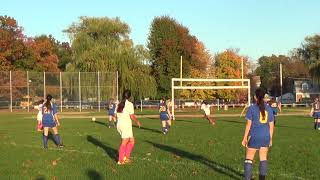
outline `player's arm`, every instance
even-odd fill
[[[269,146],[271,147],[272,145],[272,141],[274,130],[274,121],[270,121],[272,122],[269,122],[269,126],[270,138],[270,142]]]
[[[312,107],[309,114],[312,118],[314,112],[314,108]]]
[[[131,120],[133,120],[139,127],[140,128],[141,127],[141,123],[140,122],[137,118],[135,114],[131,114],[130,116]]]
[[[242,142],[242,146],[246,146],[248,142],[248,137],[251,126],[252,125],[252,121],[248,119],[247,121],[245,130]]]
[[[58,126],[60,126],[59,118],[57,112],[55,115],[54,113],[54,118]]]

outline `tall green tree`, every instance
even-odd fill
[[[119,71],[119,80],[120,92],[127,88],[132,90],[133,95],[137,98],[140,97],[151,97],[155,95],[155,82],[152,76],[150,76],[150,70],[149,66],[146,62],[145,50],[141,46],[135,47],[131,39],[129,38],[130,30],[129,26],[118,18],[112,18],[104,17],[100,18],[90,17],[80,17],[80,23],[73,23],[69,28],[65,30],[69,35],[72,41],[73,57],[71,63],[67,66],[67,70],[72,71],[76,70],[88,72],[97,71],[107,72],[114,71],[112,72]]]
[[[193,68],[205,70],[209,62],[198,59],[199,56],[193,55],[196,51],[198,41],[196,37],[190,35],[188,28],[187,28],[180,24],[174,19],[167,16],[155,17],[152,23],[148,39],[148,48],[150,52],[152,68],[152,74],[155,78],[158,84],[157,89],[159,97],[168,95],[171,88],[171,78],[180,77],[180,56],[184,57],[183,58],[183,77],[190,77],[192,67]]]

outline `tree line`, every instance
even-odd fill
[[[100,71],[105,72],[118,71],[120,92],[128,88],[133,90],[133,97],[138,98],[148,97],[157,98],[170,95],[171,85],[171,78],[180,76],[180,57],[183,56],[183,77],[200,78],[241,78],[241,62],[244,62],[244,79],[257,75],[261,77],[261,86],[267,89],[274,96],[280,95],[279,70],[279,64],[283,63],[283,92],[291,92],[293,88],[292,80],[296,77],[311,78],[319,83],[320,77],[320,35],[307,36],[301,46],[292,50],[288,56],[282,55],[262,56],[255,63],[246,56],[240,55],[238,49],[228,49],[213,55],[198,38],[190,33],[189,29],[171,17],[167,16],[155,17],[151,24],[146,47],[142,45],[135,45],[130,36],[130,26],[118,18],[100,17],[80,17],[78,22],[74,22],[63,31],[68,34],[71,43],[58,41],[51,35],[42,35],[34,37],[29,37],[24,34],[23,29],[13,17],[5,16],[0,16],[0,71],[20,70],[56,72],[61,71],[73,72],[77,71],[88,72]],[[181,98],[212,99],[221,98],[230,100],[245,99],[245,93],[238,90],[183,90],[178,93]],[[193,84],[202,84],[197,81]]]

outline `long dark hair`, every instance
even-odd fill
[[[265,93],[263,89],[259,88],[255,91],[255,95],[257,99],[257,102],[256,102],[259,108],[259,110],[262,115],[263,119],[265,119],[265,106],[264,99]]]
[[[131,91],[129,90],[125,90],[123,93],[122,99],[118,106],[117,111],[118,113],[122,113],[125,106],[125,101],[129,99],[131,96]]]
[[[51,111],[52,108],[51,103],[52,97],[49,93],[46,98],[46,101],[44,105],[48,111]]]

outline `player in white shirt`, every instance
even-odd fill
[[[123,93],[123,98],[121,102],[119,104],[117,108],[117,114],[116,112],[117,120],[117,129],[119,133],[121,136],[121,143],[119,148],[119,152],[118,163],[120,165],[126,164],[126,163],[130,162],[130,158],[131,152],[134,146],[135,142],[132,129],[132,119],[140,128],[141,124],[139,120],[138,120],[134,114],[134,107],[132,103],[129,100],[131,96],[131,91],[126,89]]]
[[[214,119],[213,121],[210,117],[210,105],[206,102],[208,101],[203,101],[201,106],[201,110],[203,110],[205,115],[204,116],[209,122],[210,124],[215,125]]]
[[[37,131],[41,131],[43,130],[42,121],[42,109],[44,101],[43,99],[38,102],[40,104],[34,108],[38,109],[37,118]]]

